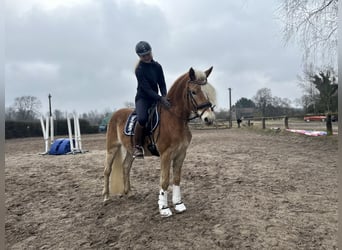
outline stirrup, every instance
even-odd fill
[[[137,144],[134,148],[133,153],[133,158],[142,158],[142,159],[144,158],[144,154],[143,147],[138,145]]]

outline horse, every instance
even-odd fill
[[[167,97],[171,104],[171,108],[166,108],[158,103],[157,108],[160,116],[160,120],[156,129],[152,132],[152,136],[160,156],[160,187],[158,201],[159,210],[161,217],[168,217],[173,214],[168,204],[168,189],[170,180],[170,170],[172,165],[173,172],[172,201],[175,213],[181,213],[186,211],[186,207],[181,197],[180,183],[181,179],[181,170],[186,154],[187,149],[192,139],[192,135],[189,126],[189,121],[195,118],[200,118],[205,124],[210,125],[215,121],[214,107],[216,100],[216,95],[214,87],[206,80],[212,71],[213,67],[203,71],[195,70],[191,67],[189,71],[180,76],[173,84],[168,92]],[[102,194],[104,197],[104,202],[108,201],[110,195],[127,195],[131,189],[130,186],[130,172],[134,159],[132,155],[133,151],[132,136],[125,135],[123,131],[127,120],[133,110],[128,108],[123,108],[116,111],[112,116],[107,126],[106,143],[106,153],[104,173],[104,188]],[[145,156],[151,155],[146,145],[144,145]]]

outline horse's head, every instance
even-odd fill
[[[214,67],[210,67],[209,69],[203,72],[201,71],[195,70],[191,67],[188,73],[189,78],[188,85],[188,97],[191,104],[191,112],[195,113],[196,117],[199,117],[208,125],[212,124],[215,119],[215,115],[213,110],[216,103],[216,95],[214,87],[209,83],[208,83],[207,79],[211,72]]]

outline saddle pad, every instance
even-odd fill
[[[134,130],[137,119],[137,114],[133,111],[129,116],[126,122],[126,124],[124,128],[124,134],[129,136],[133,136],[134,134]]]
[[[146,125],[146,130],[150,132],[150,134],[155,130],[159,123],[160,118],[159,115],[157,108],[158,107],[153,107],[153,109],[149,113],[149,117],[148,121]],[[129,116],[126,122],[124,129],[124,134],[129,136],[133,136],[134,134],[135,125],[137,121],[137,115],[135,111],[133,111]]]

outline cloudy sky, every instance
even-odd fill
[[[272,95],[293,100],[300,97],[302,93],[298,85],[297,75],[301,74],[301,51],[293,44],[285,45],[282,37],[281,24],[277,17],[276,12],[280,5],[280,1],[258,0],[227,1],[213,0],[52,0],[9,0],[5,6],[5,47],[6,56],[5,77],[5,99],[6,107],[13,105],[15,98],[26,95],[34,96],[42,101],[42,113],[48,112],[48,93],[52,94],[52,110],[84,112],[114,110],[124,106],[126,102],[134,102],[137,83],[134,74],[134,68],[138,59],[134,50],[136,42],[146,40],[152,45],[154,57],[163,67],[168,89],[178,76],[192,68],[204,70],[213,65],[214,69],[209,79],[217,91],[218,109],[228,109],[228,88],[232,88],[232,104],[242,97],[252,98],[258,90],[265,87],[271,89]]]

